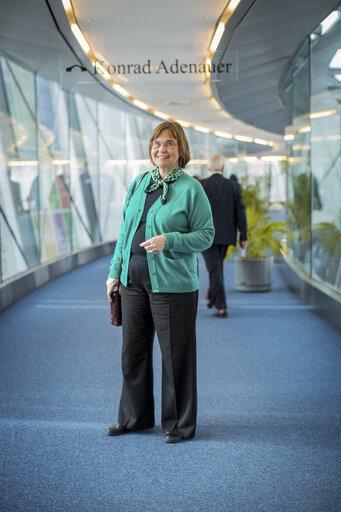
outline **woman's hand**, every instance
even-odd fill
[[[140,246],[145,248],[147,252],[152,254],[156,254],[164,250],[165,248],[166,243],[164,235],[158,235],[141,243]]]
[[[114,289],[114,288],[118,286],[120,295],[121,293],[121,285],[119,279],[109,277],[106,282],[107,290],[107,295],[110,302],[112,302],[112,300],[111,295]]]

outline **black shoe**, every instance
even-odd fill
[[[169,432],[166,432],[165,438],[165,442],[168,443],[177,443],[182,442],[186,440],[187,439],[177,434]]]
[[[214,317],[219,318],[225,318],[229,315],[228,314],[226,309],[217,309],[213,314]]]
[[[129,429],[118,423],[107,428],[106,430],[106,434],[110,436],[114,436],[123,435],[131,432],[133,431]]]

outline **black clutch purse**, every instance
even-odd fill
[[[122,324],[122,319],[121,300],[121,296],[119,293],[118,288],[117,290],[112,292],[111,299],[112,297],[112,302],[110,302],[110,323],[115,326],[121,326]]]

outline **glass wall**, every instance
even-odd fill
[[[34,73],[5,58],[0,58],[0,246],[1,250],[0,281],[4,282],[27,270],[100,242],[113,240],[117,238],[125,195],[132,179],[140,173],[153,168],[148,156],[147,143],[154,127],[162,121],[133,109],[122,111],[65,89],[60,85]],[[230,157],[240,150],[238,142],[188,130],[186,132],[190,143],[192,159],[187,170],[192,175],[196,174],[201,177],[207,173],[207,161],[209,154],[218,152]]]
[[[311,278],[328,290],[341,294],[341,100],[341,14],[339,9],[329,18],[333,23],[322,23],[306,41],[294,61],[287,77],[286,91],[287,147],[288,156],[287,179],[288,218],[297,237],[293,243],[291,257],[293,262],[306,272]]]
[[[148,156],[147,142],[154,128],[161,120],[132,108],[124,111],[68,90],[61,85],[36,74],[13,62],[0,57],[0,246],[1,250],[0,267],[0,282],[5,282],[30,269],[101,242],[115,240],[118,234],[125,195],[132,180],[139,174],[153,168]],[[227,157],[244,157],[249,151],[247,143],[185,129],[191,149],[191,160],[186,168],[187,172],[201,178],[208,175],[207,164],[209,156],[214,153],[220,153]],[[259,161],[256,164],[240,163],[239,168],[227,166],[226,174],[235,173],[241,178],[265,175],[274,177],[275,202],[279,198],[283,174],[279,172],[278,164],[273,165]]]

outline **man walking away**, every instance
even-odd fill
[[[208,166],[211,176],[201,181],[203,187],[208,197],[212,211],[215,230],[215,237],[212,246],[208,249],[202,252],[209,275],[209,287],[206,294],[207,304],[209,308],[215,307],[214,316],[220,318],[227,318],[227,309],[225,293],[223,270],[224,259],[229,245],[236,245],[237,235],[237,228],[240,234],[239,244],[242,248],[246,248],[247,244],[247,224],[245,208],[239,183],[231,179],[223,177],[225,162],[223,155],[215,154],[210,157]]]

